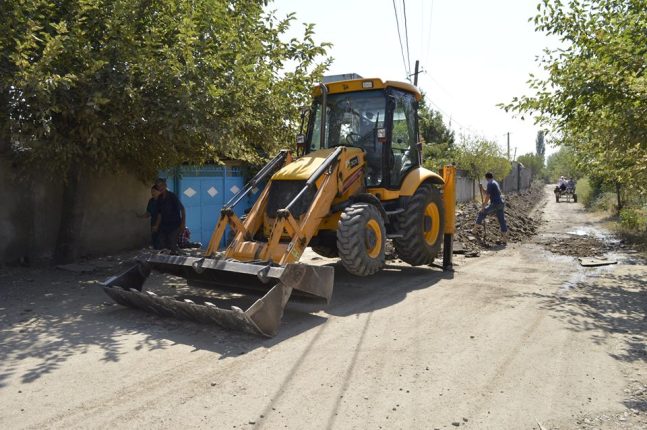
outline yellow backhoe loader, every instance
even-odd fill
[[[253,179],[223,207],[206,252],[198,257],[158,254],[140,261],[127,271],[103,283],[104,291],[118,303],[166,315],[213,323],[265,336],[275,336],[286,304],[293,293],[329,303],[333,290],[334,267],[298,263],[307,246],[324,257],[338,257],[347,271],[356,276],[370,276],[385,267],[385,243],[391,239],[400,259],[413,266],[432,264],[443,244],[443,268],[450,269],[455,206],[454,167],[444,167],[441,176],[421,166],[422,145],[419,141],[417,107],[421,96],[416,87],[406,83],[368,79],[353,79],[320,84],[314,89],[312,107],[303,111],[301,129],[294,152],[283,150],[257,173]],[[245,310],[235,306],[224,307],[211,301],[159,295],[144,289],[144,283],[152,270],[183,276],[191,285],[229,291],[259,290],[264,294]],[[260,196],[243,220],[233,210],[252,190],[262,186]],[[224,250],[218,250],[228,225],[234,237]]]

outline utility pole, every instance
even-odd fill
[[[419,60],[416,60],[415,64],[414,79],[414,86],[417,86],[418,84],[419,66]]]
[[[514,149],[514,153],[513,160],[511,161],[516,161],[516,157],[517,147],[515,147]]]
[[[510,132],[507,132],[507,158],[510,162]]]

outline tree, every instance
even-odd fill
[[[418,112],[419,118],[419,126],[421,136],[427,144],[446,144],[450,146],[454,145],[455,141],[455,137],[454,132],[449,129],[445,124],[441,113],[431,108],[427,104],[426,97],[423,93],[423,97],[419,104]]]
[[[548,157],[546,165],[547,175],[551,182],[557,182],[561,175],[562,176],[577,179],[581,178],[583,176],[583,172],[578,157],[573,149],[567,146],[561,146],[559,150]]]
[[[461,135],[456,150],[456,162],[458,168],[466,171],[469,178],[478,181],[482,180],[486,172],[491,172],[499,181],[510,173],[511,169],[511,164],[504,155],[497,143],[481,137]]]
[[[541,159],[542,163],[542,165],[545,159],[545,131],[541,130],[537,132],[536,143],[536,155],[538,155]]]
[[[160,169],[186,162],[201,163],[229,158],[256,162],[292,140],[299,108],[305,101],[313,83],[327,67],[326,44],[318,45],[313,40],[313,25],[306,25],[302,39],[283,40],[294,16],[278,19],[273,12],[264,13],[263,2],[247,0],[82,0],[17,0],[2,3],[0,29],[0,140],[11,141],[11,155],[26,172],[34,168],[64,181],[63,210],[55,257],[61,262],[74,259],[77,227],[83,220],[83,207],[78,198],[78,186],[89,172],[128,171],[149,179]]]
[[[546,73],[545,78],[531,76],[529,83],[534,94],[513,99],[505,108],[516,113],[534,115],[537,123],[548,127],[559,136],[558,142],[569,147],[578,166],[611,184],[615,184],[619,197],[621,187],[630,186],[635,193],[647,193],[647,69],[644,64],[647,51],[647,3],[643,0],[543,0],[538,6],[538,12],[534,19],[536,30],[558,38],[562,43],[558,48],[546,50],[539,63]]]
[[[432,109],[427,104],[426,97],[424,93],[418,109],[420,135],[423,142],[423,155],[424,165],[429,168],[437,170],[444,165],[453,161],[455,152],[454,146],[455,142],[455,134],[445,124],[441,113]]]
[[[518,157],[517,161],[524,165],[524,167],[529,168],[531,172],[531,178],[535,178],[541,176],[544,170],[544,162],[543,155],[535,154],[531,153],[527,153]]]

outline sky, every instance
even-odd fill
[[[526,84],[530,73],[541,75],[535,59],[550,42],[545,35],[534,31],[534,25],[527,20],[535,15],[537,0],[395,0],[404,52],[404,62],[398,35],[393,0],[328,0],[324,2],[307,0],[276,0],[268,6],[281,16],[294,11],[298,22],[315,23],[316,42],[329,42],[333,44],[329,52],[334,61],[327,74],[356,73],[362,76],[404,81],[408,78],[405,67],[413,73],[415,60],[420,60],[419,88],[425,93],[433,108],[442,112],[445,121],[456,133],[481,136],[498,142],[502,150],[506,151],[508,132],[510,137],[511,156],[534,152],[536,135],[539,128],[529,119],[515,118],[495,105],[510,102],[513,97],[531,93]],[[407,29],[405,33],[403,3],[406,9]],[[293,31],[302,31],[298,23]],[[407,33],[409,51],[407,56]]]

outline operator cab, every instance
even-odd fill
[[[366,186],[370,188],[381,187],[397,189],[408,171],[420,165],[420,149],[418,142],[417,106],[420,94],[416,88],[409,84],[389,81],[383,82],[379,79],[354,79],[351,80],[321,84],[315,91],[315,96],[302,146],[305,153],[338,146],[350,146],[362,148],[366,155]],[[325,135],[322,140],[321,131],[322,116],[325,121]],[[326,112],[322,115],[321,106],[325,98]]]

